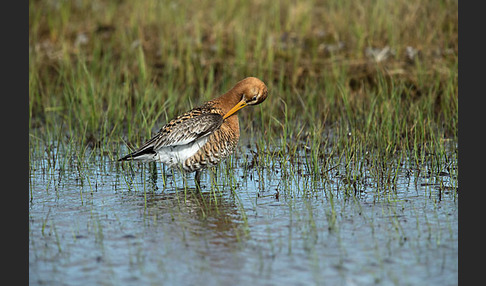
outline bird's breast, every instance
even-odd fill
[[[193,171],[216,165],[224,158],[233,153],[237,145],[239,138],[239,130],[237,118],[236,119],[236,124],[226,124],[229,122],[226,122],[217,130],[209,136],[207,141],[194,155],[190,157],[184,162],[183,167],[186,171]]]

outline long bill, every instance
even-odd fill
[[[225,119],[230,116],[237,112],[237,111],[241,109],[247,105],[246,101],[243,98],[241,101],[237,103],[234,107],[223,116],[223,119]]]

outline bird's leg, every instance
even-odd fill
[[[195,176],[195,180],[196,188],[199,190],[201,190],[200,185],[200,181],[201,171],[197,170]]]

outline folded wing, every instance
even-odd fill
[[[171,121],[161,128],[159,132],[155,136],[145,143],[137,150],[118,160],[118,161],[131,160],[137,160],[137,158],[144,158],[148,155],[152,155],[162,148],[179,146],[191,144],[198,140],[210,135],[216,130],[219,129],[223,122],[223,116],[215,113],[205,113],[193,114],[184,114]]]

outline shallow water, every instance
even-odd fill
[[[449,174],[414,174],[414,168],[406,165],[399,169],[395,189],[383,190],[365,175],[356,193],[345,184],[337,169],[329,171],[326,179],[316,180],[309,171],[292,168],[288,163],[255,167],[251,162],[255,155],[244,147],[238,154],[219,166],[216,172],[209,170],[202,175],[202,193],[194,192],[193,174],[185,176],[178,171],[166,170],[161,165],[118,164],[103,156],[87,152],[85,162],[68,151],[58,151],[56,159],[39,152],[31,157],[29,206],[29,281],[31,285],[132,285],[136,284],[177,285],[371,285],[458,285],[458,211],[457,178]]]

